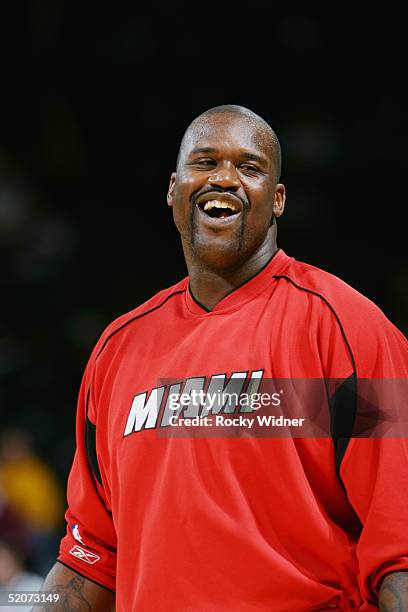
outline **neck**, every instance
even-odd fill
[[[208,268],[201,262],[190,259],[187,264],[190,280],[190,288],[196,300],[208,310],[212,310],[219,301],[259,272],[268,262],[277,250],[276,235],[268,235],[268,240],[263,243],[257,251],[247,260],[236,268],[227,270],[216,270]]]

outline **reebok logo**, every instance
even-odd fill
[[[96,554],[77,545],[68,552],[72,555],[80,560],[85,562],[89,564],[93,564],[99,560],[100,560],[100,556]]]

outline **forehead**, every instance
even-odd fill
[[[210,147],[218,151],[230,150],[232,149],[243,153],[246,151],[261,154],[272,161],[273,155],[273,147],[272,138],[266,127],[259,123],[254,119],[238,115],[234,115],[216,114],[205,118],[200,118],[190,126],[183,142],[183,152],[186,156],[198,148]]]

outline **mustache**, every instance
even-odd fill
[[[194,208],[197,203],[197,199],[201,196],[211,192],[211,193],[230,194],[238,198],[241,202],[243,206],[243,210],[247,210],[249,207],[249,201],[245,198],[240,197],[236,193],[231,190],[222,188],[218,186],[209,186],[208,188],[200,190],[194,193],[190,196],[190,200]]]

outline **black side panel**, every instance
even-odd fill
[[[352,435],[356,417],[357,403],[357,376],[353,374],[345,380],[329,400],[331,420],[331,432],[335,448],[335,460],[337,471],[339,471],[341,463]]]
[[[88,461],[97,480],[102,486],[102,482],[96,454],[96,426],[86,416],[85,441],[86,449]]]

